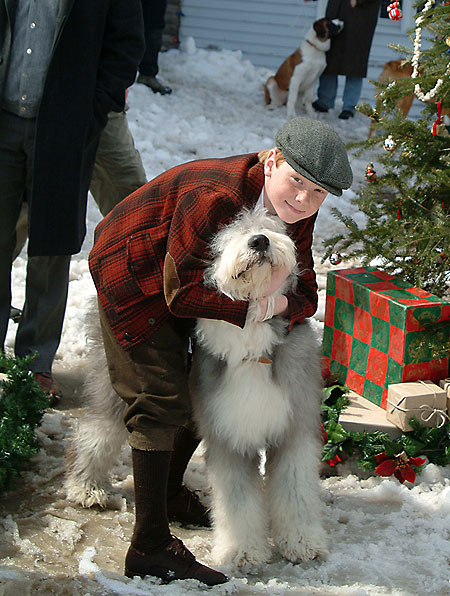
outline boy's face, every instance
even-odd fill
[[[316,213],[329,193],[298,173],[284,161],[277,167],[275,161],[276,154],[273,149],[267,157],[264,167],[265,178],[264,191],[264,205],[271,214],[277,214],[285,223],[292,224],[309,217]]]

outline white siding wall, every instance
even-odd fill
[[[180,39],[190,36],[194,38],[198,47],[205,48],[209,47],[223,49],[242,50],[244,57],[248,59],[255,65],[276,69],[286,56],[293,52],[314,20],[316,9],[316,3],[302,0],[183,0]]]
[[[198,48],[241,50],[244,58],[249,60],[256,66],[261,66],[275,71],[285,58],[296,49],[313,21],[324,15],[327,0],[316,2],[300,0],[181,0],[182,15],[180,26],[180,40],[193,37]],[[403,0],[405,19],[395,22],[385,18],[378,20],[368,65],[368,76],[364,82],[361,100],[373,104],[374,87],[369,83],[369,79],[376,79],[387,60],[396,59],[400,56],[388,47],[388,43],[410,44],[405,32],[413,26],[412,13],[412,0]],[[420,102],[415,101],[411,114],[416,114]],[[343,83],[343,78],[338,93],[338,97]]]

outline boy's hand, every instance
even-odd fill
[[[257,322],[261,322],[269,319],[277,315],[285,316],[289,312],[287,296],[282,295],[274,297],[265,297],[255,301],[251,301],[249,308],[248,317]]]
[[[282,286],[286,279],[291,273],[286,267],[273,267],[270,281],[265,291],[265,296],[270,296],[278,290]]]

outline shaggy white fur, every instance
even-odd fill
[[[87,319],[88,339],[90,347],[88,368],[90,373],[85,382],[83,390],[85,396],[86,412],[81,418],[66,454],[66,471],[64,483],[68,499],[85,507],[98,506],[102,508],[114,507],[116,500],[112,493],[110,481],[110,471],[128,437],[128,433],[123,422],[125,404],[113,389],[111,384],[102,339],[96,300],[90,306]]]
[[[259,208],[252,211],[245,211],[233,222],[219,231],[212,245],[213,260],[205,275],[205,283],[236,300],[249,300],[249,309],[244,329],[220,320],[198,319],[193,367],[190,375],[194,416],[206,447],[207,466],[213,491],[214,556],[217,562],[231,564],[243,571],[250,571],[270,558],[272,550],[269,537],[282,555],[292,562],[323,556],[327,553],[326,536],[322,525],[320,493],[318,480],[321,448],[320,424],[321,372],[318,341],[308,324],[298,325],[288,334],[286,320],[278,317],[259,323],[259,302],[270,279],[272,267],[285,267],[291,273],[277,292],[282,293],[297,285],[298,276],[294,243],[286,233],[286,227],[280,219]],[[86,389],[89,400],[88,413],[81,420],[68,455],[68,466],[65,483],[68,498],[86,507],[94,505],[107,507],[111,500],[108,473],[127,436],[122,420],[124,405],[111,387],[97,319],[93,317],[92,371]],[[260,458],[263,450],[267,455],[264,479],[260,473]]]
[[[196,331],[196,348],[191,378],[194,417],[206,447],[207,466],[213,490],[214,555],[217,562],[231,564],[247,572],[267,561],[271,556],[270,535],[281,555],[294,562],[326,555],[327,542],[321,519],[319,476],[321,445],[319,433],[321,388],[320,358],[317,340],[308,324],[298,326],[288,334],[286,321],[279,317],[257,323],[257,301],[262,297],[273,266],[283,266],[292,272],[278,292],[282,293],[297,284],[294,244],[287,235],[284,223],[260,209],[243,214],[234,222],[219,232],[213,244],[214,260],[204,276],[207,282],[234,299],[250,299],[249,315],[243,329],[223,321],[198,319]],[[263,449],[267,456],[265,479],[259,473],[260,456]],[[252,247],[258,235],[268,239],[255,251]]]

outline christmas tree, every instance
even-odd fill
[[[417,2],[416,26],[409,34],[413,47],[393,46],[413,68],[412,77],[385,84],[378,84],[377,110],[366,104],[357,108],[373,120],[377,135],[364,141],[350,145],[357,155],[368,154],[376,163],[376,169],[370,162],[366,170],[366,183],[360,195],[354,202],[366,216],[365,227],[359,227],[352,218],[344,216],[337,210],[333,212],[346,226],[348,232],[327,240],[324,260],[332,253],[340,253],[346,258],[358,258],[365,265],[375,262],[377,266],[439,296],[450,294],[450,129],[448,117],[450,113],[450,0]],[[397,106],[400,99],[413,93],[424,103],[419,120],[414,121],[404,119]]]

